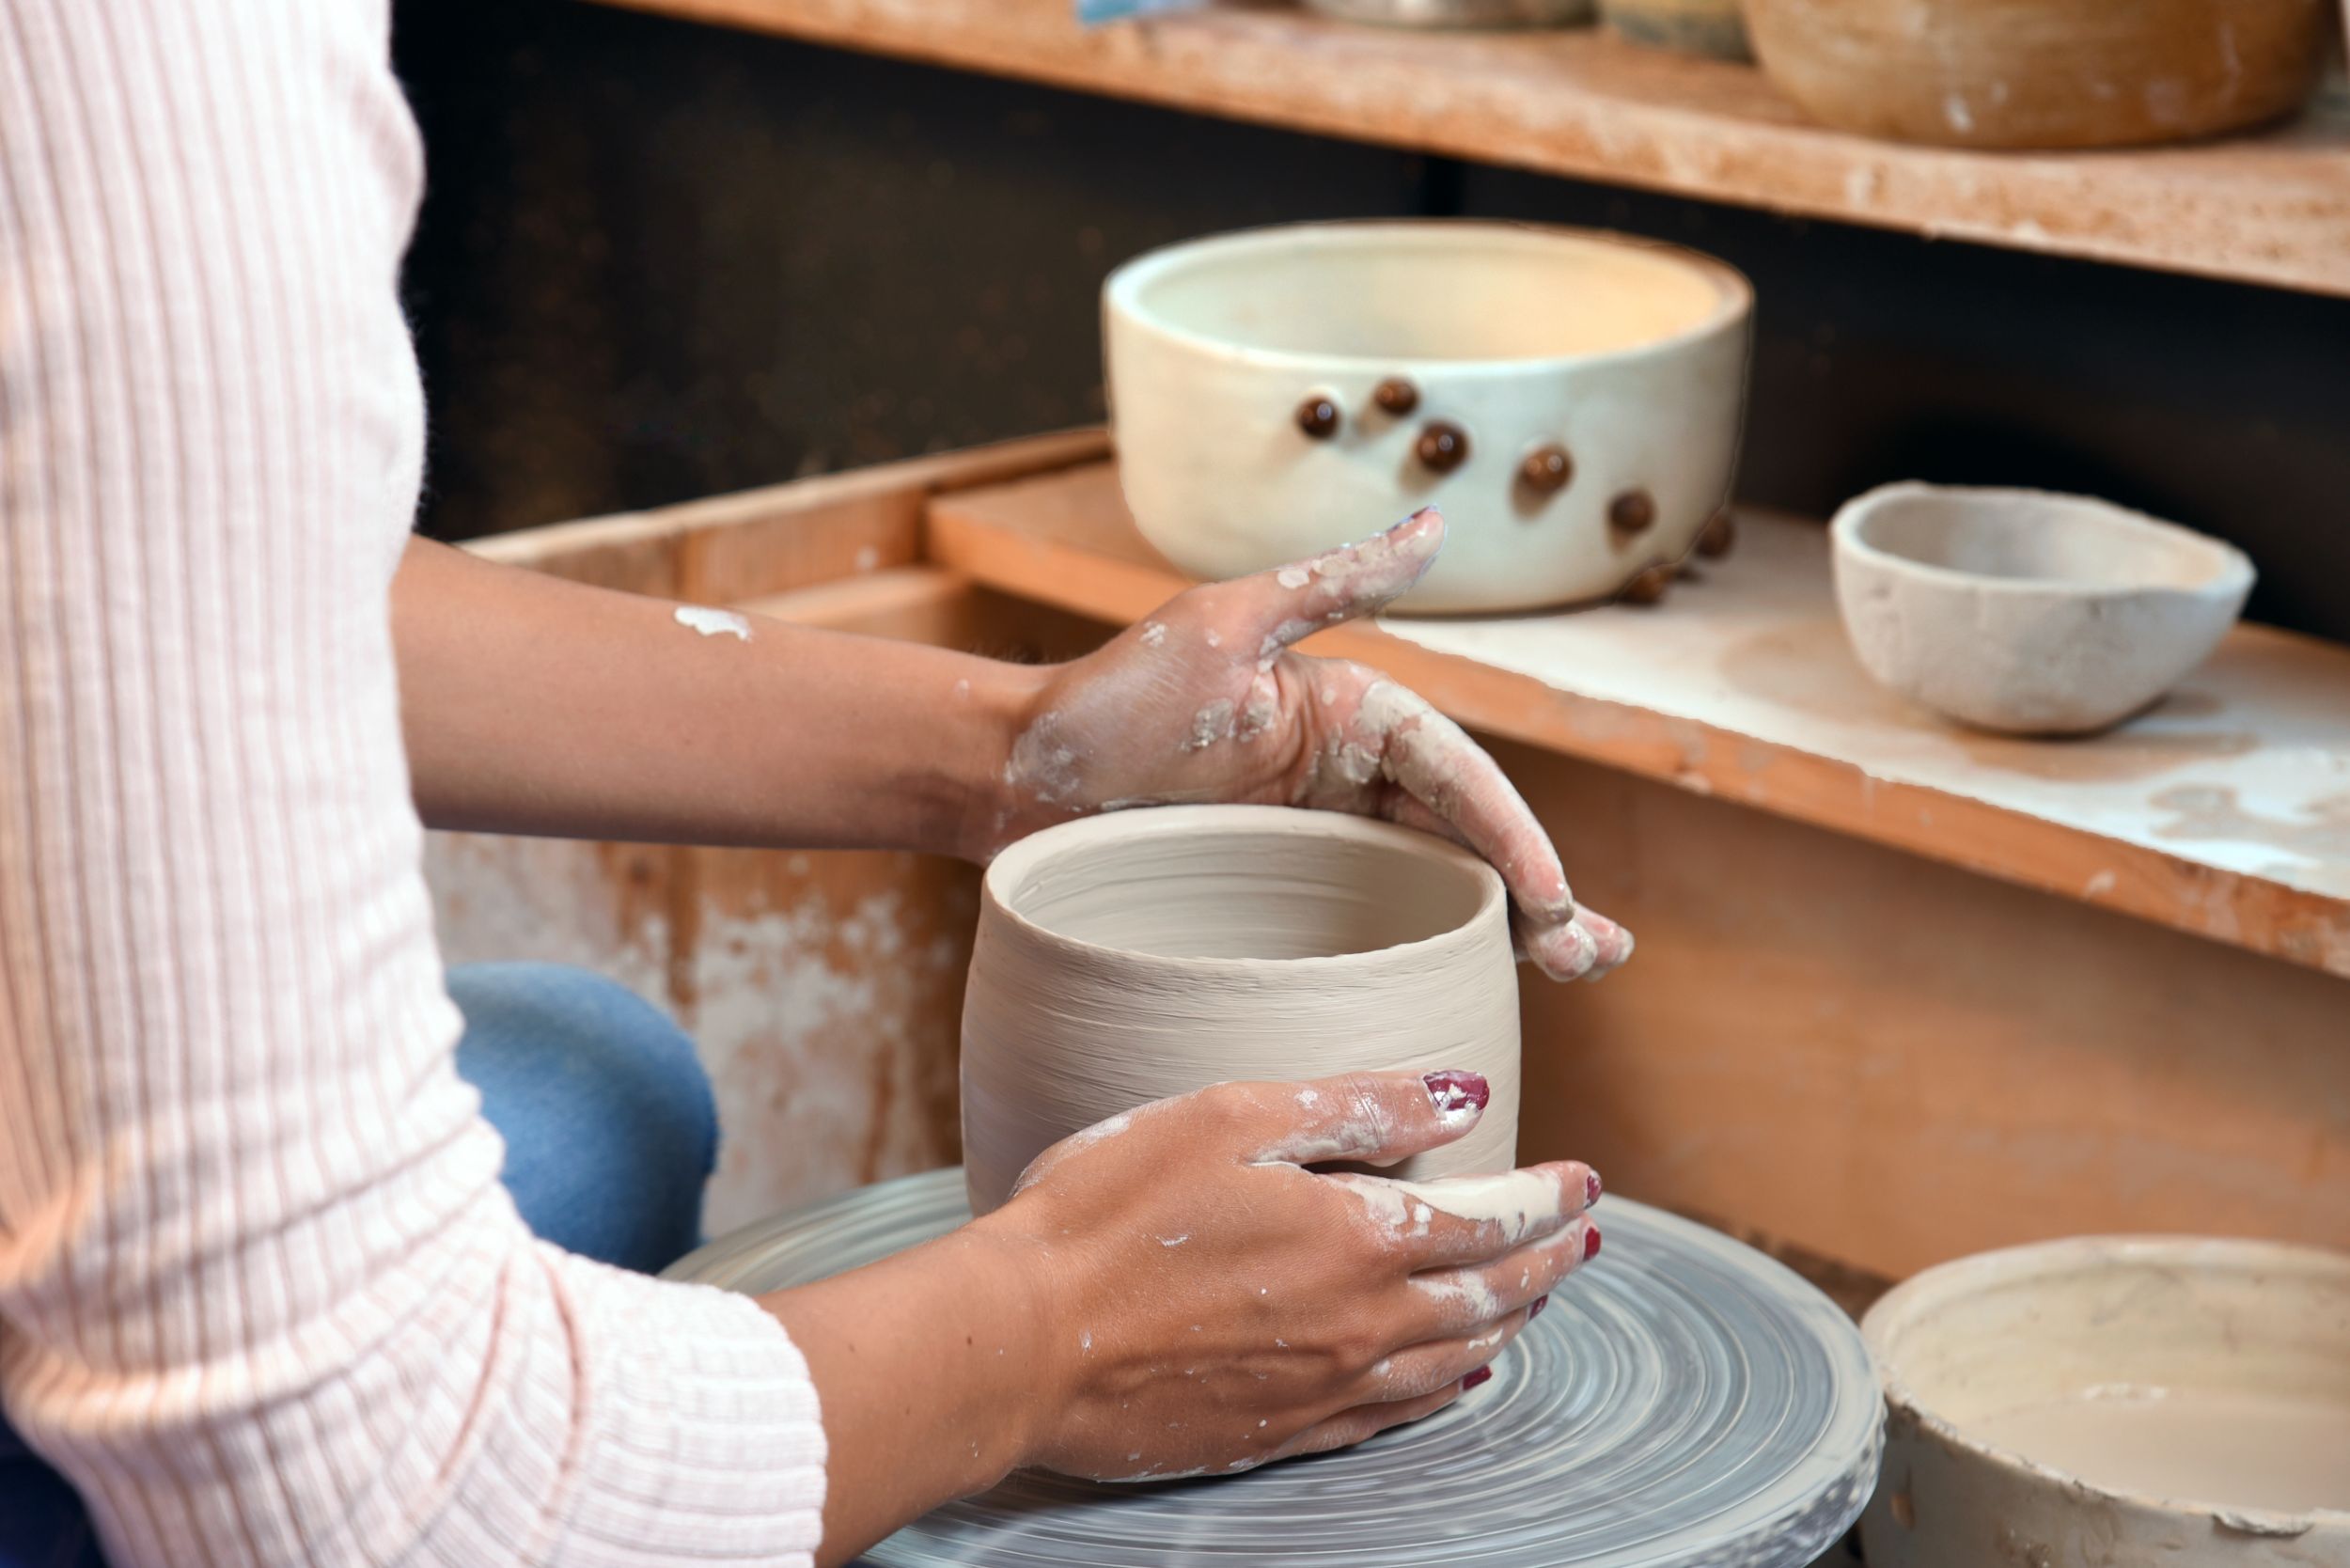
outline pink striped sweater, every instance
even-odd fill
[[[118,1565],[806,1562],[818,1539],[825,1449],[806,1366],[776,1323],[746,1299],[618,1274],[535,1242],[496,1182],[502,1148],[451,1066],[459,1021],[442,985],[399,725],[386,594],[417,494],[422,403],[394,283],[421,183],[418,139],[388,68],[386,0],[0,0],[0,1387],[10,1420],[81,1487]]]

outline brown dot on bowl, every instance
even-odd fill
[[[1418,405],[1419,394],[1416,386],[1408,380],[1399,377],[1390,377],[1379,383],[1372,393],[1374,403],[1386,413],[1399,417],[1411,414]]]
[[[1469,456],[1469,438],[1465,431],[1449,421],[1434,420],[1423,427],[1418,438],[1416,449],[1419,462],[1435,473],[1448,473],[1457,468]]]
[[[1716,512],[1706,525],[1698,541],[1697,549],[1701,556],[1710,558],[1719,558],[1730,552],[1735,542],[1735,525],[1727,509]]]
[[[1619,593],[1620,602],[1644,605],[1653,604],[1662,600],[1675,574],[1671,567],[1659,564],[1647,568],[1628,581]]]
[[[1622,533],[1636,533],[1646,530],[1655,523],[1656,508],[1652,496],[1643,489],[1635,488],[1619,493],[1609,502],[1608,514],[1611,526]]]
[[[1518,478],[1528,490],[1544,494],[1554,494],[1565,488],[1573,478],[1574,464],[1571,457],[1562,446],[1548,444],[1530,450],[1520,463]]]
[[[1333,400],[1321,394],[1311,394],[1299,404],[1294,416],[1297,426],[1309,438],[1320,440],[1329,439],[1338,431],[1341,416],[1340,409]]]

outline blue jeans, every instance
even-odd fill
[[[689,1040],[657,1010],[621,986],[587,971],[540,963],[468,965],[449,972],[447,990],[465,1018],[456,1068],[481,1094],[484,1113],[508,1143],[503,1181],[534,1233],[569,1250],[639,1272],[656,1272],[698,1244],[702,1190],[714,1164],[718,1131],[712,1090]],[[0,1568],[102,1568],[103,1561],[79,1500],[66,1482],[28,1450],[0,1419]]]

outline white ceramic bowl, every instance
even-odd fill
[[[1681,559],[1730,495],[1746,390],[1752,291],[1731,267],[1689,251],[1604,234],[1474,221],[1316,224],[1249,231],[1154,251],[1117,270],[1104,291],[1109,388],[1126,499],[1142,532],[1176,565],[1204,579],[1237,576],[1371,534],[1431,502],[1441,506],[1450,529],[1443,556],[1402,608],[1423,612],[1522,609],[1607,596],[1647,567]],[[1324,404],[1328,418],[1309,431],[1304,411]]]
[[[1509,1169],[1514,1162],[1519,1066],[1518,1002],[1505,890],[1490,865],[1435,837],[1361,817],[1269,807],[1184,806],[1102,814],[1052,827],[1016,842],[989,866],[965,999],[961,1066],[965,1176],[975,1214],[998,1206],[1033,1158],[1058,1140],[1144,1103],[1230,1079],[1312,1079],[1355,1070],[1458,1068],[1485,1074],[1492,1098],[1474,1129],[1457,1141],[1406,1159],[1389,1173],[1421,1177]]]
[[[2217,540],[2097,500],[2029,490],[1950,487],[1906,482],[1879,487],[1845,504],[1833,521],[1833,567],[1839,605],[1856,654],[1872,676],[1894,691],[1966,724],[2024,735],[2079,733],[2104,729],[2145,708],[2208,655],[2238,617],[2255,574],[2244,553]]]
[[[2159,1563],[2169,1568],[2297,1568],[2350,1562],[2350,1255],[2265,1242],[2162,1237],[2074,1239],[1982,1254],[1927,1270],[1883,1297],[1862,1323],[1887,1394],[1889,1422],[1881,1481],[1861,1525],[1871,1568],[2062,1568]]]

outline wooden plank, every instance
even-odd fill
[[[1523,968],[1521,1158],[1583,1157],[1603,1172],[1611,1189],[1894,1277],[1970,1252],[2068,1234],[2157,1231],[2271,1237],[2350,1248],[2350,986],[2331,976],[1763,812],[1547,749],[1486,737],[1565,855],[1578,895],[1626,922],[1640,939],[1635,960],[1599,984],[1553,985]]]
[[[928,565],[884,569],[785,593],[733,602],[734,608],[795,624],[961,650],[970,648],[979,633],[975,588],[960,575]]]
[[[793,481],[651,510],[583,520],[477,540],[466,547],[483,557],[605,587],[687,600],[729,601],[784,592],[864,572],[912,565],[919,558],[922,504],[928,496],[1098,460],[1109,450],[1106,432],[1089,429],[1058,432]]]
[[[1282,5],[1229,3],[1089,31],[1076,25],[1069,0],[610,0],[634,8],[1367,142],[1915,233],[2341,295],[2350,294],[2350,116],[2315,110],[2279,131],[2176,148],[2068,154],[1975,152],[1880,142],[1811,125],[1754,68],[1638,49],[1596,30],[1441,34],[1349,25]]]
[[[2350,651],[2261,627],[2244,627],[2160,709],[2103,738],[2063,743],[2013,741],[1964,732],[1878,690],[1850,660],[1830,599],[1822,529],[1792,519],[1742,511],[1740,549],[1652,609],[1612,606],[1546,616],[1432,620],[1397,618],[1324,632],[1308,649],[1380,666],[1471,726],[1615,766],[2337,974],[2350,977]],[[931,557],[978,582],[1081,614],[1130,622],[1186,585],[1133,530],[1108,463],[968,492],[933,503],[928,522]]]

